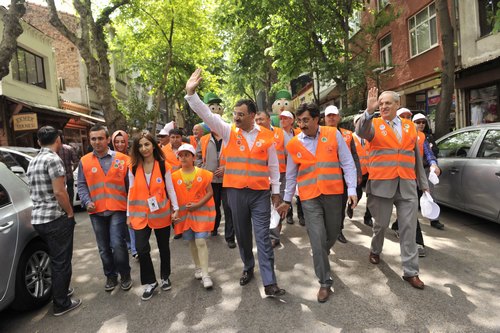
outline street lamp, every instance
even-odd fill
[[[379,78],[380,74],[384,69],[384,67],[378,67],[374,69],[371,71],[375,74],[376,78],[376,82],[377,90],[380,90],[380,80]]]

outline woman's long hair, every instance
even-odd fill
[[[130,156],[131,162],[132,170],[136,170],[139,164],[143,162],[143,158],[139,150],[139,142],[143,137],[152,143],[153,147],[153,156],[156,161],[165,161],[165,156],[162,150],[159,146],[153,135],[148,131],[142,131],[139,135],[135,136],[133,142]]]

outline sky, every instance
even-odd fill
[[[55,0],[56,8],[61,11],[63,11],[69,13],[74,13],[74,9],[72,5],[72,1],[70,0]],[[108,3],[110,2],[106,0],[91,0],[92,4],[97,6],[102,7]],[[44,0],[29,0],[28,3],[34,3],[44,5],[46,5],[46,1]],[[0,0],[0,5],[7,7],[10,5],[11,0]]]

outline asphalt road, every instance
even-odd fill
[[[416,290],[402,280],[398,239],[388,230],[381,263],[377,266],[370,264],[368,258],[371,230],[363,224],[364,199],[351,221],[347,220],[345,232],[349,244],[336,243],[331,258],[335,292],[329,302],[320,305],[316,300],[317,284],[313,269],[309,242],[305,229],[298,224],[286,225],[283,231],[281,247],[275,250],[276,273],[279,285],[287,290],[287,294],[279,299],[265,298],[258,270],[255,278],[248,286],[240,287],[238,281],[243,267],[237,249],[228,249],[222,236],[211,237],[208,242],[213,290],[207,291],[193,276],[194,266],[190,257],[188,244],[181,240],[171,240],[172,262],[172,290],[166,292],[160,291],[148,302],[141,301],[142,288],[139,281],[139,264],[131,259],[134,286],[128,293],[118,289],[107,294],[103,288],[105,282],[93,233],[87,214],[83,212],[77,213],[73,267],[73,283],[75,295],[83,300],[83,305],[78,309],[62,317],[53,317],[51,304],[35,311],[23,313],[7,310],[0,313],[0,332],[188,332],[454,332],[500,332],[500,295],[498,284],[500,280],[500,226],[454,210],[442,208],[441,220],[446,226],[444,231],[431,228],[427,220],[422,223],[428,256],[420,259],[420,277],[426,284],[425,291]],[[159,269],[158,252],[153,244],[155,265]]]

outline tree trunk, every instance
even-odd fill
[[[436,119],[435,134],[437,138],[449,132],[449,118],[454,90],[454,74],[455,68],[454,45],[454,29],[451,23],[447,0],[436,0],[436,7],[441,35],[441,39],[443,50],[441,82],[441,92],[440,101],[436,113]]]
[[[26,11],[25,2],[24,0],[11,0],[11,2],[8,11],[3,16],[3,20],[4,26],[2,40],[0,44],[0,80],[4,77],[9,74],[9,66],[13,56],[17,49],[17,39],[23,32],[20,20],[24,15]]]

